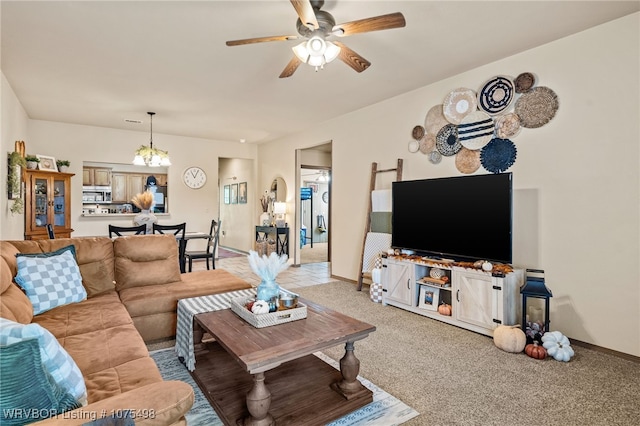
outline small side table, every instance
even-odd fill
[[[269,235],[274,235],[276,243],[276,253],[279,255],[285,254],[289,255],[289,227],[256,226],[256,242],[260,239],[267,239]]]

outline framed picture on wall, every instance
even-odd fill
[[[436,311],[439,303],[439,295],[440,289],[433,287],[422,285],[420,287],[419,305],[417,306],[422,309]]]
[[[247,202],[247,182],[240,182],[238,188],[238,203],[242,204],[246,204]]]
[[[224,204],[230,204],[230,185],[224,185]]]
[[[230,203],[233,204],[237,204],[238,202],[238,184],[233,184],[231,185],[230,198]]]

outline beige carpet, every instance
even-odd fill
[[[491,338],[389,306],[384,307],[369,300],[367,286],[359,293],[351,283],[335,282],[296,290],[302,296],[374,325],[378,330],[355,344],[355,353],[361,362],[360,373],[422,414],[405,425],[640,425],[640,364],[634,362],[580,347],[574,347],[576,355],[568,364],[549,358],[542,361],[531,359],[524,354],[509,354],[496,348]],[[324,352],[336,360],[342,357],[345,348],[337,347]]]
[[[320,243],[314,242],[313,249],[310,244],[306,244],[300,251],[300,256],[301,264],[315,263],[324,262],[328,262],[328,243]]]

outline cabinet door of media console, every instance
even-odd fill
[[[453,275],[453,281],[456,303],[455,315],[457,320],[491,330],[497,326],[501,320],[501,285],[494,285],[497,280],[488,273],[471,271],[455,271]]]
[[[412,293],[414,274],[414,269],[413,264],[407,262],[388,260],[386,266],[383,270],[384,275],[382,281],[385,285],[383,289],[383,303],[389,300],[401,303],[409,306],[413,306]]]

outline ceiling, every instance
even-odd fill
[[[296,34],[296,13],[289,0],[236,1],[1,1],[1,69],[31,119],[149,132],[147,111],[155,111],[154,132],[217,140],[256,143],[270,141],[383,100],[640,10],[639,1],[377,1],[327,0],[322,9],[331,13],[339,23],[401,11],[407,20],[404,28],[353,35],[340,40],[373,64],[360,75],[338,60],[318,72],[303,63],[291,78],[279,79],[279,75],[293,55],[290,48],[300,41],[284,41],[227,47],[224,41],[255,37]],[[142,120],[143,124],[127,123],[125,119]]]

